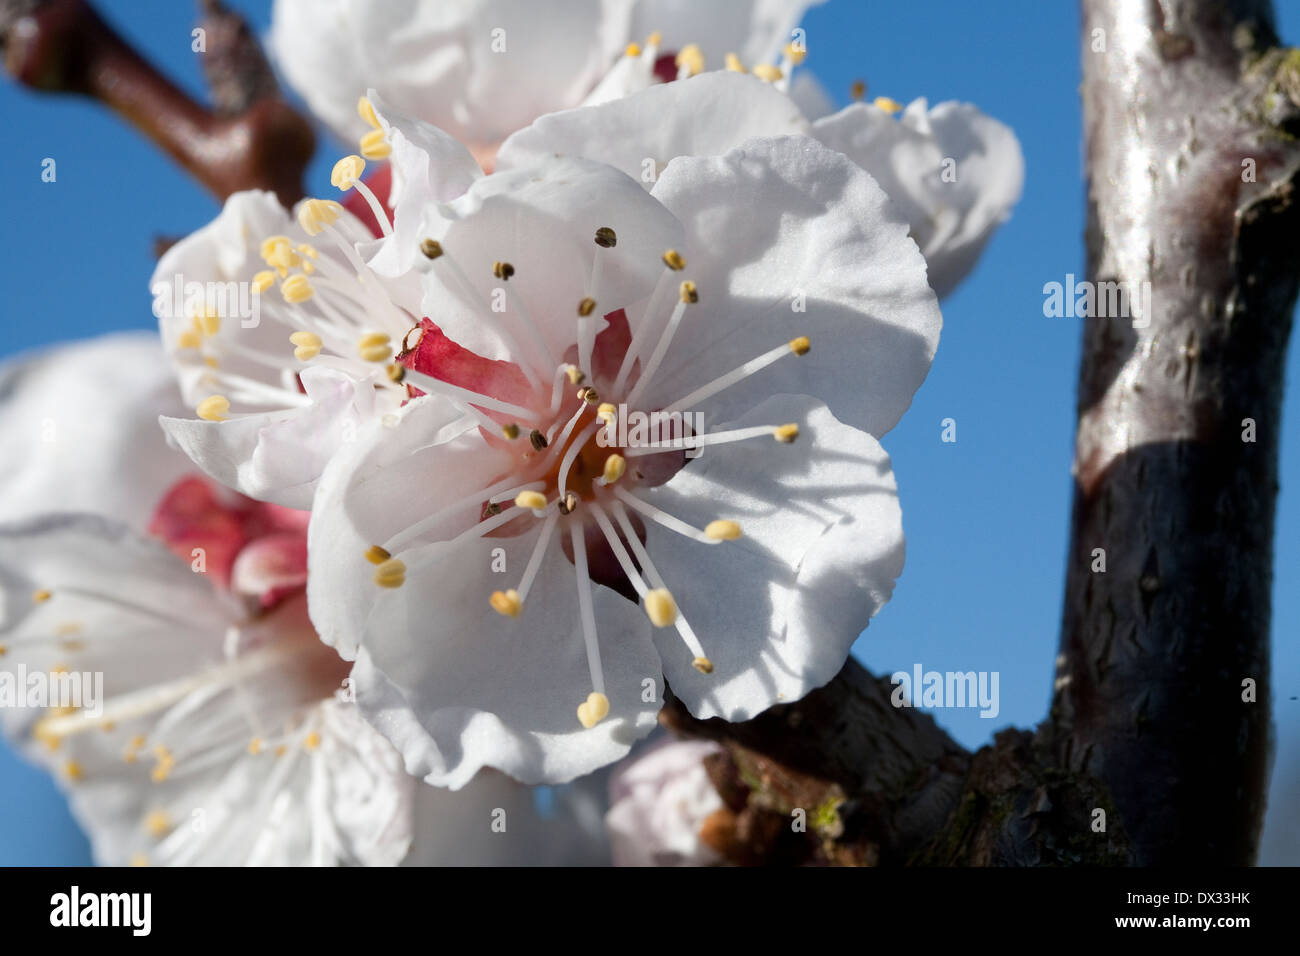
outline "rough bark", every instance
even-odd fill
[[[1269,643],[1272,546],[1284,361],[1300,270],[1300,207],[1297,196],[1300,66],[1296,54],[1277,51],[1270,5],[1260,0],[1083,0],[1084,115],[1089,193],[1088,278],[1150,291],[1150,314],[1136,319],[1099,315],[1086,320],[1080,377],[1074,499],[1061,646],[1053,707],[1044,735],[1062,767],[1094,775],[1107,785],[1131,838],[1132,863],[1248,864],[1255,858],[1267,787],[1270,706]],[[1243,701],[1243,680],[1256,683],[1254,702]],[[1098,570],[1094,549],[1105,549],[1105,572]]]

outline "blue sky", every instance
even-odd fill
[[[1002,0],[994,5],[923,0],[901,5],[832,0],[805,18],[811,69],[842,105],[854,79],[866,79],[870,96],[968,100],[1015,128],[1028,167],[1024,197],[970,279],[944,303],[945,327],[936,362],[908,415],[885,439],[900,485],[908,543],[907,565],[893,598],[854,649],[875,672],[925,669],[999,671],[1001,713],[983,720],[973,710],[940,712],[939,720],[964,746],[980,746],[1002,727],[1036,725],[1048,705],[1060,619],[1070,495],[1079,319],[1043,317],[1043,284],[1083,272],[1083,198],[1076,5],[1062,0]],[[174,165],[112,116],[78,98],[39,96],[1,82],[0,107],[12,136],[0,159],[7,195],[0,227],[6,290],[0,356],[112,329],[153,328],[148,289],[153,237],[186,233],[216,215],[217,204]],[[1276,548],[1273,677],[1278,742],[1274,802],[1287,790],[1293,814],[1300,788],[1300,674],[1300,587],[1300,439],[1300,393],[1293,386],[1286,401]],[[0,864],[87,863],[86,845],[49,780],[0,747]],[[124,33],[188,90],[202,90],[190,44],[193,4],[165,0],[115,0],[97,5]],[[1300,823],[1276,813],[1269,820],[1262,861],[1300,863]],[[308,187],[322,192],[340,147],[324,139]],[[1282,37],[1300,41],[1300,5],[1282,3]],[[268,2],[232,2],[264,29]],[[57,183],[41,182],[41,160],[57,160]],[[944,418],[957,421],[957,442],[940,441]],[[1296,384],[1300,350],[1292,349],[1287,378]]]

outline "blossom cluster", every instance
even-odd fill
[[[720,862],[698,833],[718,803],[700,763],[712,747],[659,741],[640,754],[670,693],[696,717],[742,721],[827,683],[891,593],[904,565],[902,510],[883,438],[904,414],[934,359],[942,324],[939,303],[967,274],[1020,195],[1023,165],[1012,131],[967,103],[855,102],[836,113],[810,74],[799,0],[565,0],[276,1],[269,47],[281,71],[323,123],[352,145],[333,166],[329,191],[284,208],[270,192],[236,192],[216,216],[161,256],[151,285],[164,302],[176,284],[252,290],[255,320],[206,299],[159,311],[159,338],[120,336],[64,347],[3,372],[0,437],[22,452],[0,465],[0,663],[103,672],[106,698],[94,717],[71,706],[5,715],[5,730],[61,776],[101,863],[286,864]],[[671,440],[643,424],[676,422]]]

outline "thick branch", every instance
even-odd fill
[[[0,35],[3,39],[6,70],[18,81],[39,90],[77,93],[99,99],[147,136],[220,199],[240,189],[260,188],[274,191],[287,206],[302,196],[302,174],[315,146],[309,123],[276,95],[269,69],[243,23],[215,2],[207,2],[205,70],[213,84],[219,111],[212,111],[193,101],[134,51],[84,0],[5,0],[0,5]]]
[[[1083,88],[1089,188],[1088,277],[1119,282],[1132,301],[1149,288],[1149,314],[1127,318],[1097,313],[1085,326],[1075,470],[1076,485],[1057,691],[1046,738],[1063,767],[1095,774],[1109,787],[1132,843],[1132,863],[1246,864],[1254,861],[1267,784],[1271,563],[1284,359],[1300,269],[1300,205],[1297,200],[1297,58],[1274,50],[1271,8],[1265,0],[1083,0]],[[1257,687],[1254,702],[1243,701],[1243,680]],[[1104,549],[1104,573],[1094,549]]]

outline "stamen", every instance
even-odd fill
[[[393,355],[391,340],[387,334],[375,332],[364,335],[357,341],[357,349],[358,353],[364,361],[375,363],[388,361]]]
[[[856,80],[851,84],[850,91],[852,101],[863,101],[866,91],[866,85],[864,81],[860,80]]]
[[[518,617],[534,580],[539,570],[548,544],[559,517],[558,511],[547,516],[543,523],[538,539],[534,546],[517,590],[511,589],[504,592],[496,591],[489,599],[492,607],[500,613],[512,617]]]
[[[580,522],[572,522],[569,527],[573,553],[581,623],[593,691],[584,703],[578,707],[578,717],[583,726],[589,729],[594,726],[608,714],[609,702],[604,693],[605,688],[598,644],[591,583],[584,534]]]
[[[505,438],[512,441],[518,438],[520,433],[520,429],[517,423],[508,423],[501,426],[502,433]]]
[[[773,83],[781,79],[784,75],[780,68],[776,66],[768,64],[758,64],[753,67],[752,72],[754,76],[766,82]]]
[[[903,108],[902,104],[890,98],[881,96],[876,98],[872,104],[886,113],[893,114],[900,112]]]
[[[595,233],[595,243],[602,248],[614,248],[617,244],[617,238],[615,230],[609,227],[599,227]]]
[[[730,52],[725,55],[725,66],[728,71],[743,73],[747,72],[739,58],[734,52]]]
[[[365,96],[361,96],[358,101],[357,108],[358,113],[362,120],[366,122],[372,129],[381,129],[382,127],[372,104],[370,100]]]
[[[392,227],[388,213],[370,188],[360,179],[365,167],[365,160],[361,156],[351,155],[339,160],[333,168],[331,176],[332,185],[344,192],[353,187],[363,197],[371,209],[385,237],[392,235]]]
[[[759,356],[675,401],[665,406],[662,411],[668,413],[684,409],[716,394],[774,363],[788,354],[800,356],[807,354],[810,346],[808,337],[800,337]]]
[[[316,357],[320,354],[323,344],[319,335],[308,331],[296,331],[289,336],[290,342],[295,346],[293,354],[300,361],[306,362]]]
[[[711,522],[707,525],[704,532],[707,537],[714,540],[734,540],[740,538],[742,534],[741,526],[736,521],[719,519]]]
[[[779,426],[756,426],[697,435],[641,445],[627,449],[628,457],[637,457],[662,453],[683,449],[696,449],[712,445],[725,444],[757,437],[772,437],[779,441],[786,442],[794,441],[798,434],[798,428],[794,425],[783,425]]]
[[[581,432],[567,450],[561,464],[558,477],[558,485],[560,497],[564,499],[568,474],[573,463],[587,442],[602,426],[600,422],[592,422]]]
[[[626,461],[623,456],[616,453],[609,455],[606,459],[602,475],[598,480],[602,486],[608,486],[619,480],[626,473]]]
[[[300,304],[312,298],[314,290],[309,280],[303,275],[295,275],[288,278],[281,284],[280,291],[285,301],[291,304]]]
[[[606,424],[611,425],[616,421],[617,411],[616,405],[606,402],[599,405],[597,412],[597,418]]]
[[[544,511],[547,505],[547,500],[545,496],[537,491],[527,490],[519,493],[515,498],[515,503],[518,507],[534,511],[535,513]]]
[[[527,421],[536,421],[536,416],[532,410],[496,399],[434,378],[426,374],[408,369],[406,375],[407,380],[425,392],[442,394],[459,401]]]
[[[512,618],[516,618],[520,615],[522,608],[522,602],[517,591],[512,589],[503,592],[499,591],[493,592],[489,599],[490,606],[501,615]]]
[[[372,545],[365,553],[366,560],[372,564],[376,565],[380,565],[389,560],[392,556],[389,551],[378,545]]]
[[[386,138],[386,134],[382,128],[372,130],[361,137],[359,141],[360,152],[366,159],[375,160],[387,159],[391,154],[392,148]]]
[[[627,405],[635,405],[659,368],[683,317],[687,306],[698,302],[698,293],[694,283],[688,281],[681,283],[679,299],[636,385],[627,397]]]
[[[377,566],[373,575],[374,583],[382,587],[392,589],[401,587],[405,580],[406,565],[400,559],[390,558]]]
[[[653,590],[648,587],[632,562],[619,536],[614,530],[600,505],[592,501],[590,508],[618,561],[637,593],[645,600],[647,614],[656,626],[675,626],[681,639],[693,656],[693,665],[703,673],[711,673],[712,665],[704,654],[702,646],[684,616],[678,613],[675,601],[650,559],[648,554],[621,505],[616,500],[612,505],[612,509],[641,567],[654,586]],[[700,661],[708,664],[708,671],[701,668]],[[671,616],[667,613],[671,605]]]
[[[681,49],[674,60],[678,68],[677,79],[681,80],[699,74],[705,70],[705,59],[701,49],[697,44],[689,44]]]
[[[614,486],[613,491],[615,496],[660,525],[689,538],[708,544],[718,544],[723,539],[711,536],[706,531],[702,531],[648,502],[636,496],[619,486]]]
[[[230,408],[230,401],[223,395],[212,395],[199,402],[196,408],[196,413],[201,420],[216,422],[226,421]]]
[[[548,442],[545,436],[537,429],[530,430],[530,443],[536,452],[543,450],[548,446]]]
[[[641,56],[642,50],[639,44],[632,42],[625,47],[624,56],[631,58],[637,58]]]

